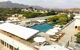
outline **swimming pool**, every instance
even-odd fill
[[[44,32],[48,31],[48,30],[53,28],[53,26],[46,23],[42,24],[39,24],[31,27],[34,29],[36,29],[40,31],[40,32]]]

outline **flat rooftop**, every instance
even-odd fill
[[[3,23],[5,24],[1,24],[0,27],[1,30],[8,32],[14,35],[24,39],[27,40],[28,39],[39,32],[38,30],[33,29],[21,26],[10,23]]]

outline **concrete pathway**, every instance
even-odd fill
[[[74,36],[77,32],[75,31],[74,20],[73,22],[63,29],[61,32],[64,32],[65,34],[59,41],[58,43],[62,45],[66,45],[68,41],[72,41]]]
[[[77,32],[75,29],[75,25],[74,27],[75,23],[74,25],[75,21],[74,19],[74,21],[62,30],[61,32],[64,32],[66,34],[59,40],[58,44],[65,46],[67,43],[68,45],[68,40],[69,42],[69,46],[74,47],[75,47],[76,43],[75,44],[76,37],[74,36]],[[80,50],[80,47],[76,47],[76,50]]]

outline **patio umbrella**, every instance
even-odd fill
[[[51,29],[46,32],[46,33],[50,35],[54,35],[59,31],[56,29]]]
[[[51,35],[55,35],[55,33],[51,30],[50,30],[46,32],[46,34]]]
[[[59,30],[52,28],[54,29],[50,29],[55,33],[59,32],[57,31]]]
[[[62,47],[58,45],[47,45],[45,46],[41,46],[39,50],[69,50],[69,49]]]
[[[43,37],[35,37],[34,40],[36,42],[43,42],[47,40]]]
[[[54,27],[54,29],[61,30],[61,28],[59,27]]]

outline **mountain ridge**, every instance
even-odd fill
[[[10,1],[3,1],[5,2],[0,2],[0,8],[29,8],[30,7],[38,9],[45,9],[43,7],[37,6],[24,5],[25,4],[14,3]]]

